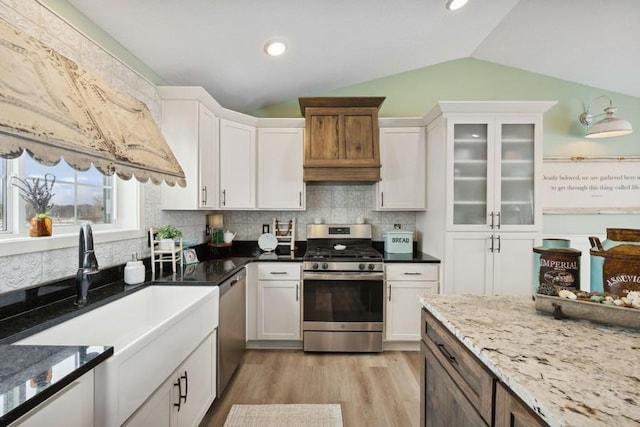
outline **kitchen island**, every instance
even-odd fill
[[[585,426],[594,425],[636,426],[640,424],[640,372],[637,367],[640,356],[640,331],[574,319],[555,320],[550,314],[537,312],[532,297],[457,295],[422,295],[420,299],[427,316],[432,315],[436,323],[453,334],[455,340],[471,352],[497,384],[502,384],[535,413],[537,418],[552,426]],[[425,393],[424,382],[421,393]]]

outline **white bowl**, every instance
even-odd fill
[[[335,246],[334,244],[334,249],[337,250],[343,250],[347,247],[345,245],[341,244],[336,244]]]

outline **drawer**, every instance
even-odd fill
[[[300,280],[301,274],[301,263],[272,262],[266,263],[258,263],[258,280]]]
[[[492,417],[494,377],[461,342],[436,319],[423,308],[422,313],[422,339],[463,393],[484,419],[487,424],[491,425]]]
[[[405,281],[438,281],[439,264],[413,263],[402,263],[400,264],[386,264],[386,280]]]

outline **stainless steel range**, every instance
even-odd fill
[[[383,256],[372,247],[372,232],[370,224],[307,224],[307,249],[303,259],[303,351],[342,352],[382,352],[384,287],[383,282]]]

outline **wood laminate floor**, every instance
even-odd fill
[[[396,426],[401,427],[418,426],[420,401],[419,394],[420,352],[389,351],[373,354],[305,353],[301,350],[248,350],[240,366],[228,386],[222,398],[216,400],[201,423],[201,427],[222,427],[232,404],[305,403],[341,403],[344,427],[389,427]]]

